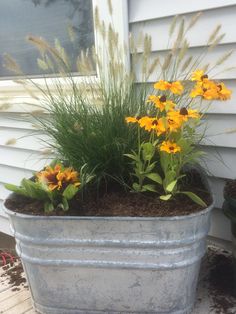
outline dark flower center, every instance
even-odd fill
[[[166,96],[164,95],[162,95],[159,100],[162,102],[166,102]]]
[[[204,74],[206,75],[201,76],[201,80],[206,79],[208,79],[208,75]]]
[[[220,92],[222,90],[222,86],[223,85],[219,84],[217,86],[219,89]]]
[[[188,110],[184,107],[180,109],[180,114],[183,115],[188,115]]]
[[[203,92],[206,92],[208,90],[205,88],[203,88]]]
[[[168,148],[172,151],[175,149],[173,148],[175,147],[171,146]]]
[[[155,119],[152,123],[152,125],[158,125],[158,121],[156,120]]]

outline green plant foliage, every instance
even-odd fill
[[[82,186],[84,186],[90,182],[93,178],[93,176],[86,173],[86,169],[87,165],[84,165],[81,169],[81,182],[78,181],[78,173],[70,167],[65,168],[62,164],[55,160],[48,166],[43,170],[36,174],[34,178],[34,181],[30,179],[22,179],[20,186],[18,186],[11,184],[5,184],[5,188],[22,196],[43,202],[45,212],[52,212],[57,209],[61,209],[65,211],[69,210],[69,201],[74,198]]]

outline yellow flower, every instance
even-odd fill
[[[172,131],[176,132],[181,127],[182,123],[188,121],[189,118],[196,119],[200,117],[200,116],[197,110],[187,109],[184,107],[177,111],[169,111],[167,114],[168,122],[170,131]]]
[[[168,124],[166,122],[165,118],[161,118],[157,120],[155,124],[155,128],[154,128],[158,136],[164,133],[168,130]]]
[[[202,85],[196,84],[194,88],[192,89],[190,93],[190,97],[193,98],[200,96],[203,96],[203,92]]]
[[[138,121],[138,122],[141,128],[144,128],[145,130],[150,132],[153,128],[153,124],[152,124],[154,120],[155,119],[147,116],[145,116],[141,118]]]
[[[168,153],[169,154],[174,154],[181,151],[181,147],[179,146],[175,143],[171,141],[163,141],[161,145],[160,146],[160,151],[163,151]]]
[[[154,88],[156,89],[163,90],[169,90],[171,86],[171,83],[168,82],[163,80],[160,80],[154,84]]]
[[[155,104],[155,105],[161,112],[165,110],[168,111],[168,110],[172,110],[175,106],[175,105],[171,100],[167,100],[165,95],[162,96],[150,95],[148,98],[147,102],[151,102]]]
[[[167,113],[167,117],[168,127],[170,132],[176,132],[181,128],[183,121],[182,117],[179,113],[179,111],[170,111]]]
[[[196,70],[196,71],[192,73],[191,80],[192,81],[202,81],[202,79],[203,79],[205,75],[204,76],[204,71],[202,70],[198,70],[200,69]]]
[[[200,117],[200,116],[197,110],[189,109],[187,109],[184,107],[180,109],[179,113],[183,120],[184,121],[188,121],[189,118],[196,119]]]
[[[182,95],[183,90],[183,88],[182,84],[178,81],[174,81],[176,82],[172,82],[171,85],[170,89],[172,93],[180,95],[181,93]]]
[[[126,117],[125,119],[127,123],[134,123],[138,122],[138,119],[134,117]]]
[[[224,83],[221,83],[217,85],[219,99],[222,100],[226,100],[231,98],[232,91],[228,89],[227,88]]]
[[[199,96],[207,100],[212,100],[217,99],[219,98],[217,85],[216,84],[215,82],[207,79],[205,79],[202,81],[197,83],[192,91],[191,90],[190,97],[192,97],[193,98]]]
[[[190,93],[190,97],[194,98],[198,96],[200,96],[204,99],[209,100],[226,100],[230,98],[231,96],[232,91],[231,91],[226,87],[224,83],[217,83],[211,80],[209,80],[207,75],[203,75],[197,82],[196,84]],[[197,79],[197,75],[196,73],[196,77]]]
[[[178,81],[170,82],[162,80],[161,80],[154,84],[154,88],[156,89],[163,90],[169,90],[173,93],[175,94],[179,94],[179,95],[183,92],[183,88],[182,84]]]
[[[158,119],[153,117],[143,116],[145,117],[140,118],[138,122],[141,128],[143,128],[147,131],[150,132],[153,130],[155,130],[158,136],[159,135],[165,133],[167,130],[167,125],[163,119],[163,118]]]

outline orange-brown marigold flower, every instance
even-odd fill
[[[57,190],[64,188],[70,184],[72,184],[77,187],[81,184],[80,183],[78,179],[78,172],[74,171],[71,167],[63,169],[61,165],[57,164],[54,168],[50,166],[48,166],[43,170],[37,173],[36,176],[38,180],[38,182],[41,182],[47,185],[50,191]]]
[[[161,145],[160,146],[160,151],[163,151],[168,153],[169,154],[174,154],[181,151],[181,147],[179,146],[175,143],[171,141],[163,141]]]

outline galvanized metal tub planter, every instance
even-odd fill
[[[183,216],[157,218],[109,217],[82,217],[34,216],[21,214],[5,209],[10,218],[11,225],[16,241],[16,249],[22,260],[31,291],[34,306],[39,313],[50,314],[111,313],[171,313],[180,314],[191,313],[194,304],[196,287],[201,259],[205,252],[206,240],[210,222],[211,206],[199,213]]]

